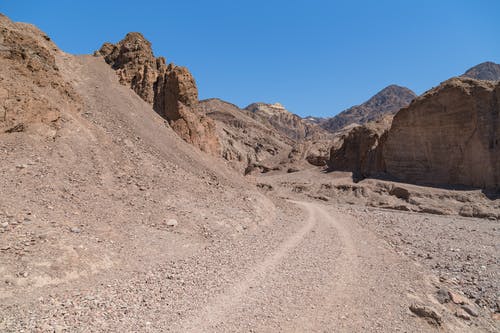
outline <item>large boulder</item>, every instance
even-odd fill
[[[168,121],[172,128],[181,138],[202,150],[213,155],[220,155],[220,146],[215,131],[215,123],[201,112],[198,106],[198,93],[195,80],[187,68],[171,64],[167,65],[163,57],[156,58],[152,52],[151,45],[140,33],[133,32],[126,35],[124,39],[117,44],[105,43],[95,55],[103,57],[106,62],[116,71],[122,84],[129,86],[144,100],[152,105],[154,110]]]
[[[500,188],[500,83],[463,78],[452,78],[414,100],[408,108],[404,108],[396,114],[383,149],[383,156],[387,173],[404,181],[416,183],[460,185],[496,189]]]

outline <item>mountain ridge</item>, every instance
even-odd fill
[[[490,61],[486,61],[470,68],[461,76],[480,80],[496,81],[500,80],[500,65]]]
[[[331,132],[337,131],[346,126],[354,123],[362,125],[370,121],[373,121],[387,115],[392,115],[399,111],[402,107],[408,106],[410,103],[417,95],[408,88],[392,84],[382,89],[363,103],[349,108],[332,117],[320,121],[320,126],[325,129]]]

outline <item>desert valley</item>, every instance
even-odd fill
[[[14,22],[0,14],[0,332],[500,332],[500,64],[485,62],[459,73],[419,96],[406,87],[391,84],[369,99],[330,118],[298,117],[278,102],[255,102],[244,108],[218,98],[199,100],[196,79],[188,70],[153,54],[151,43],[139,32],[130,32],[120,41],[105,42],[91,55],[73,55],[60,50],[47,34],[30,24]]]

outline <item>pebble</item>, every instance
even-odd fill
[[[178,221],[175,219],[169,219],[166,221],[166,225],[172,227],[174,227],[178,225]]]
[[[71,227],[70,230],[72,233],[80,233],[81,231],[81,229],[77,227]]]
[[[451,291],[449,291],[449,295],[452,302],[456,304],[465,304],[467,303],[467,299],[463,296],[458,294]]]
[[[455,316],[462,319],[466,320],[470,320],[471,319],[468,313],[467,313],[462,309],[457,309],[455,313]]]
[[[448,290],[444,288],[440,288],[437,292],[437,296],[436,297],[437,299],[441,304],[446,303],[450,301],[450,297],[449,292]]]
[[[478,317],[479,313],[477,311],[473,306],[469,305],[463,305],[461,308],[466,312],[472,316],[477,317]]]
[[[1,222],[1,227],[5,228],[8,227],[9,223],[10,222],[3,222],[2,224]]]
[[[418,316],[426,319],[431,323],[437,325],[441,325],[442,323],[442,316],[434,309],[430,307],[421,305],[412,304],[409,308],[411,312]]]

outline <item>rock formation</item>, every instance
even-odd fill
[[[492,62],[484,62],[471,68],[465,72],[462,76],[465,77],[481,80],[485,80],[496,81],[500,80],[500,65]]]
[[[394,85],[390,85],[379,92],[364,103],[360,105],[352,107],[338,114],[337,116],[320,121],[320,126],[331,132],[335,132],[348,125],[353,124],[363,125],[368,122],[376,120],[387,115],[392,115],[399,111],[402,107],[408,106],[409,104],[416,96],[414,92],[407,88]]]
[[[385,164],[382,155],[382,148],[387,136],[387,130],[390,125],[390,117],[387,117],[377,122],[371,122],[361,126],[354,127],[346,136],[343,141],[341,146],[332,146],[328,163],[329,170],[348,171],[352,172],[355,179],[363,178],[385,172]]]
[[[222,157],[229,162],[229,164],[241,174],[248,173],[254,170],[258,170],[262,172],[267,172],[274,169],[282,168],[280,165],[290,162],[288,157],[295,143],[294,140],[282,135],[273,128],[251,117],[249,113],[232,104],[219,99],[209,99],[200,102],[200,107],[204,113],[214,121],[216,125],[218,135],[221,143]]]
[[[227,160],[232,167],[241,173],[246,174],[259,172],[264,173],[272,171],[280,171],[285,172],[290,168],[296,170],[308,167],[311,165],[324,166],[329,154],[329,148],[333,135],[326,133],[329,139],[294,139],[287,135],[294,131],[291,127],[287,132],[277,130],[268,120],[268,118],[219,99],[214,98],[201,101],[200,106],[203,112],[209,117],[215,121],[222,148],[222,157]],[[300,117],[292,115],[300,120]]]
[[[186,68],[171,64],[167,65],[163,57],[154,58],[150,43],[139,33],[134,32],[126,35],[124,39],[115,45],[106,42],[96,54],[104,57],[105,61],[116,71],[122,84],[129,86],[144,100],[152,105],[155,111],[167,120],[176,133],[184,140],[213,155],[220,155],[220,146],[215,131],[215,126],[213,122],[198,110],[198,93],[194,78]]]
[[[328,133],[325,133],[323,129],[314,124],[305,121],[300,117],[288,111],[284,106],[279,103],[270,104],[264,103],[252,103],[244,109],[249,112],[252,117],[273,127],[282,134],[294,140],[302,140],[308,138],[316,138],[328,136]]]
[[[452,78],[414,100],[408,108],[403,109],[395,116],[385,144],[383,148],[383,155],[387,173],[405,181],[418,183],[462,185],[485,188],[500,188],[500,83],[463,78]]]
[[[387,124],[375,130],[370,124],[360,127],[354,128],[345,139],[341,148],[332,148],[329,169],[351,171],[358,177],[369,177],[383,172],[404,182],[433,185],[444,185],[467,186],[497,190],[500,189],[500,83],[466,78],[452,78],[414,100],[410,106],[399,111],[394,118],[390,130],[383,132]]]
[[[62,56],[62,54],[52,42],[49,37],[32,25],[12,22],[6,17],[0,14],[0,66],[2,70],[0,74],[0,132],[12,133],[26,131],[39,134],[43,136],[54,136],[57,130],[62,108],[77,110],[79,98],[72,87],[62,77],[56,62],[56,56]]]

